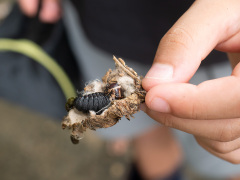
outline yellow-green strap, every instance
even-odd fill
[[[56,80],[61,88],[66,98],[67,99],[71,97],[75,97],[76,96],[76,92],[73,85],[67,75],[64,71],[55,61],[55,60],[45,53],[40,46],[39,46],[35,43],[31,41],[23,39],[16,40],[12,39],[0,38],[0,51],[13,51],[24,55],[29,57],[39,63],[47,69],[52,75]]]

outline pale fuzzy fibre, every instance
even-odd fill
[[[91,118],[92,117],[96,116],[96,112],[94,111],[89,111],[90,113]],[[103,116],[104,116],[104,115],[107,110],[106,108],[100,115]]]
[[[87,115],[82,112],[79,111],[74,108],[75,109],[71,109],[68,114],[69,119],[71,122],[71,124],[78,123],[84,121],[87,117]]]
[[[100,81],[100,80],[97,80],[93,81],[92,85],[93,83],[93,91],[96,92],[103,92],[103,82]]]
[[[96,112],[91,110],[90,112],[89,110],[90,116],[95,116],[96,114]]]
[[[118,80],[118,83],[122,88],[124,91],[124,96],[127,97],[131,95],[131,94],[135,92],[136,88],[135,86],[134,79],[128,76],[122,76],[124,77],[120,77]]]
[[[87,86],[91,87],[91,89],[90,89],[86,92],[83,94],[85,95],[97,92],[103,92],[104,86],[105,88],[105,83],[101,82],[100,80],[96,79],[97,80],[92,81],[87,84]]]

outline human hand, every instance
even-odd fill
[[[214,48],[226,52],[232,52],[236,53],[240,52],[240,14],[239,10],[240,4],[240,0],[197,0],[191,7],[174,25],[161,40],[155,57],[153,65],[143,81],[143,87],[147,90],[146,103],[147,107],[142,109],[151,117],[164,125],[178,129],[194,135],[198,143],[204,148],[215,155],[232,163],[240,163],[240,63],[233,70],[232,75],[227,77],[206,81],[197,86],[187,83],[197,70],[201,62]]]
[[[59,20],[61,13],[60,0],[42,0],[42,3],[41,8],[39,13],[39,17],[41,21],[48,23],[53,23]],[[32,17],[36,15],[38,9],[39,1],[41,0],[18,0],[20,6],[23,12],[28,16]]]

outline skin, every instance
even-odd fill
[[[61,15],[61,11],[60,0],[42,0],[42,7],[40,8],[39,17],[41,21],[48,23],[53,23],[58,21]],[[27,15],[31,17],[33,17],[35,16],[37,12],[38,6],[40,0],[18,0],[20,6],[23,12]]]
[[[141,107],[145,112],[154,119],[164,125],[181,130],[194,135],[198,143],[204,148],[213,154],[232,163],[236,164],[240,163],[240,100],[240,66],[239,62],[240,42],[240,14],[238,8],[240,5],[240,0],[197,0],[191,7],[172,27],[161,40],[152,66],[143,81],[143,86],[148,92],[146,98],[146,106]],[[227,77],[206,81],[196,86],[187,83],[198,69],[201,62],[213,49],[228,52],[233,68],[232,74]]]
[[[194,135],[198,143],[204,148],[216,156],[236,164],[240,163],[240,91],[240,66],[238,62],[240,58],[240,14],[239,10],[240,4],[240,0],[196,0],[190,8],[172,27],[165,35],[160,42],[153,64],[143,81],[143,86],[148,92],[146,98],[146,105],[141,108],[150,116],[157,121],[166,126],[178,129]],[[213,49],[215,49],[229,53],[233,69],[231,76],[203,82],[199,86],[192,85],[187,83],[198,69],[201,62]],[[59,19],[61,14],[60,5],[59,0],[43,0],[39,17],[42,21],[49,22],[55,22]],[[25,14],[33,17],[36,13],[38,0],[19,0],[20,5]]]

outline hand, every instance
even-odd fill
[[[39,15],[40,20],[47,23],[53,23],[59,20],[61,13],[60,0],[42,0],[42,6]],[[28,16],[32,17],[36,15],[38,9],[39,1],[41,0],[18,0],[20,6],[23,12]]]
[[[187,83],[197,70],[201,62],[214,48],[221,51],[228,52],[234,52],[236,56],[240,50],[240,14],[239,10],[240,4],[240,0],[197,0],[191,7],[174,25],[161,40],[155,57],[153,65],[143,81],[143,86],[147,91],[145,112],[154,119],[163,124],[186,132],[195,135],[197,142],[204,148],[215,155],[232,163],[240,163],[240,63],[234,68],[231,76],[212,80],[206,81],[197,86]]]

